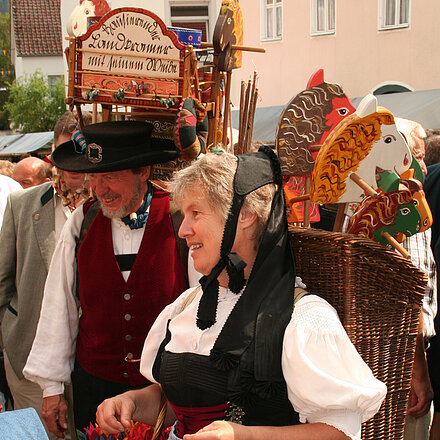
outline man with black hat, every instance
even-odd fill
[[[73,140],[61,145],[53,155],[55,165],[64,170],[88,173],[91,188],[100,205],[87,203],[72,215],[63,231],[53,257],[47,280],[40,319],[35,340],[23,373],[30,380],[37,382],[44,391],[43,415],[51,431],[62,438],[65,427],[66,405],[62,396],[62,382],[72,379],[74,394],[75,427],[82,430],[94,421],[97,405],[105,398],[148,383],[138,370],[143,341],[158,313],[187,287],[184,264],[179,254],[173,226],[168,193],[153,186],[149,179],[151,165],[175,159],[180,154],[172,141],[151,138],[152,125],[141,121],[117,121],[90,125],[82,129],[85,140],[82,146]]]

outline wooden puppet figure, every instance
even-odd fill
[[[291,212],[288,212],[289,222],[298,222],[303,220],[304,202],[294,203],[289,202],[306,193],[306,182],[311,176],[319,148],[332,130],[347,116],[355,112],[354,107],[339,85],[324,82],[324,69],[319,69],[310,78],[307,84],[307,88],[292,98],[280,116],[276,136],[276,146],[285,182],[286,202]],[[311,221],[317,221],[317,205],[311,203]]]
[[[420,213],[409,188],[405,187],[397,191],[385,192],[379,188],[378,197],[374,198],[370,196],[366,197],[350,220],[347,230],[350,233],[367,237],[390,247],[389,241],[383,233],[388,232],[397,242],[401,243],[407,237],[421,231],[422,221]]]
[[[88,17],[101,17],[111,10],[109,5],[106,0],[80,0],[80,3],[75,7],[70,16],[67,23],[67,31],[70,37],[77,37],[86,33],[88,28]]]
[[[377,107],[377,98],[370,94],[362,100],[356,112],[343,120],[327,138],[319,152],[312,176],[311,196],[312,200],[318,203],[339,203],[360,202],[365,196],[365,191],[354,181],[360,178],[370,187],[377,189],[376,174],[384,170],[393,171],[399,176],[411,166],[412,154],[405,140],[395,126],[393,113],[383,108]]]
[[[242,64],[242,51],[233,50],[232,45],[243,45],[243,19],[241,9],[238,0],[223,0],[219,16],[217,20],[213,35],[213,41],[214,51],[218,56],[218,67],[220,71],[230,71],[236,68],[240,68]]]

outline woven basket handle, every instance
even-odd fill
[[[158,440],[162,432],[163,427],[165,419],[165,417],[167,409],[167,400],[165,395],[162,390],[161,392],[161,396],[160,407],[155,426],[153,435],[152,440]]]
[[[294,298],[294,305],[298,301],[304,296],[308,294],[309,292],[304,289],[299,287],[295,287]]]

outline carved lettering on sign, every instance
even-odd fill
[[[82,37],[82,69],[89,71],[105,71],[117,74],[134,74],[145,75],[155,78],[179,78],[180,49],[172,38],[164,33],[157,17],[147,14],[148,11],[120,9],[116,14],[111,16],[96,28]]]

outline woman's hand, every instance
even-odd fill
[[[183,440],[241,440],[245,439],[246,427],[235,423],[224,421],[215,421],[198,431],[197,433],[184,435]]]
[[[184,435],[183,440],[263,440],[272,439],[285,440],[289,439],[302,440],[351,440],[345,434],[332,426],[321,423],[303,424],[288,426],[247,426],[225,421],[215,421],[194,434],[190,435]]]
[[[133,399],[126,393],[109,399],[107,399],[100,404],[97,409],[96,416],[97,423],[105,434],[114,434],[125,431],[130,425],[135,409],[135,404]]]

